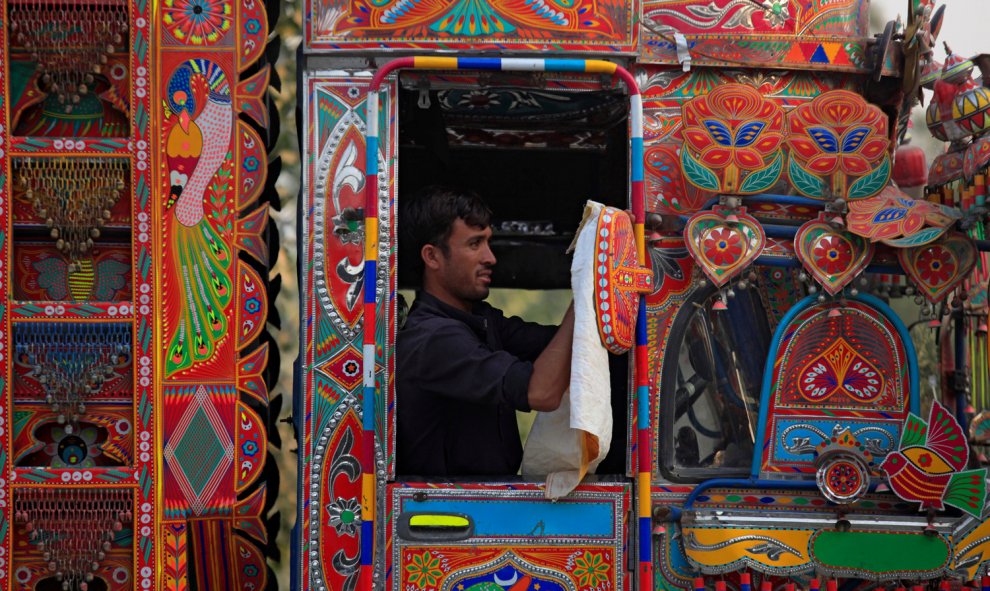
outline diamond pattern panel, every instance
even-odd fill
[[[198,516],[229,514],[234,500],[233,438],[235,391],[232,386],[200,386],[168,388],[165,393],[165,423],[171,430],[165,434],[165,512],[168,519]]]

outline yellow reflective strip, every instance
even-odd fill
[[[599,73],[614,74],[617,68],[616,64],[610,62],[599,60],[586,60],[585,72],[590,73]]]
[[[445,57],[414,57],[414,66],[418,69],[457,69],[458,65],[457,58]]]
[[[373,474],[364,474],[362,480],[362,520],[367,521],[373,521],[375,514],[375,479]]]
[[[650,473],[639,473],[638,500],[638,517],[647,517],[651,515],[651,500],[650,495],[651,491],[650,486]]]
[[[638,264],[644,267],[646,266],[645,253],[645,231],[643,223],[635,223],[633,226],[636,246],[637,248],[637,254]]]
[[[436,527],[459,528],[467,528],[470,524],[467,518],[451,515],[414,515],[410,517],[409,525],[412,527]]]
[[[378,218],[366,218],[365,243],[365,260],[377,260],[378,250]]]

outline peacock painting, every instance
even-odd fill
[[[165,282],[174,282],[165,292],[178,294],[165,318],[166,358],[166,376],[171,376],[213,358],[217,347],[227,334],[228,322],[226,311],[232,296],[232,282],[229,273],[232,255],[225,238],[232,232],[232,167],[231,146],[233,111],[228,77],[218,64],[206,59],[198,58],[184,61],[171,74],[166,89],[165,165],[168,182],[168,212],[165,222],[167,254],[173,260]]]

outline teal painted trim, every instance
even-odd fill
[[[55,475],[46,471],[38,470],[36,471],[20,472],[17,477],[22,479],[37,483],[43,483],[53,479]]]

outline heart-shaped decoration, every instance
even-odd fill
[[[794,238],[795,254],[803,266],[830,296],[837,294],[865,269],[874,254],[874,245],[866,239],[846,231],[838,230],[826,221],[823,212],[817,219],[808,222],[801,226]]]
[[[972,239],[958,232],[950,232],[941,239],[928,245],[898,251],[898,258],[902,267],[924,296],[932,303],[938,303],[967,277],[976,264],[978,250]]]
[[[758,257],[764,248],[766,240],[765,232],[758,221],[746,213],[746,208],[741,208],[733,213],[716,206],[712,211],[704,211],[694,214],[688,221],[684,230],[685,243],[689,252],[711,281],[719,288],[738,275]]]

